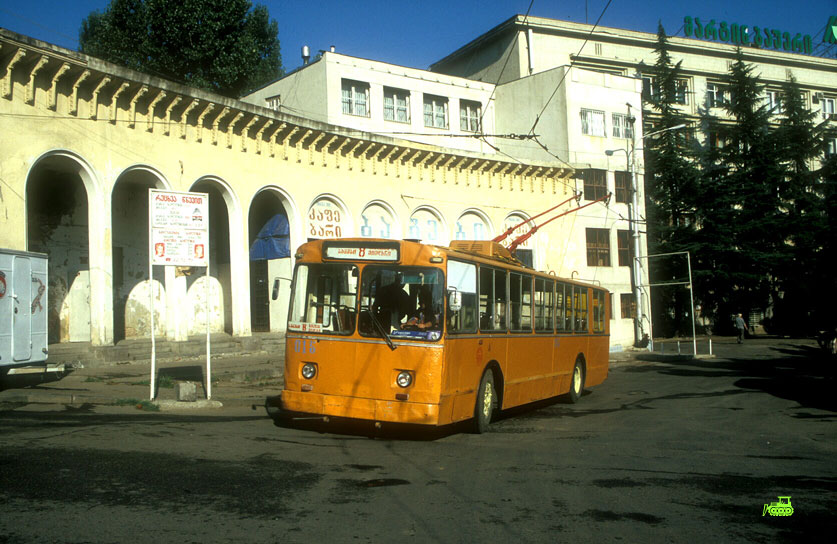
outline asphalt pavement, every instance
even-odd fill
[[[22,373],[0,377],[0,403],[88,405],[136,405],[138,409],[171,411],[176,410],[211,410],[225,407],[262,406],[267,398],[279,394],[283,383],[284,349],[273,349],[269,351],[218,354],[210,359],[211,387],[207,387],[206,356],[190,356],[170,358],[156,363],[155,393],[151,392],[151,360],[106,362],[80,357],[61,371],[43,371],[43,366]],[[734,338],[714,338],[711,346],[708,338],[697,339],[698,358],[730,357],[769,358],[785,346],[804,344],[812,349],[817,344],[811,340],[793,340],[769,338],[750,339],[742,345],[735,344]],[[627,364],[645,364],[663,360],[688,360],[694,358],[692,339],[656,341],[653,352],[643,349],[631,349],[610,353],[610,368]],[[196,402],[177,401],[175,385],[179,382],[190,382],[196,385]]]

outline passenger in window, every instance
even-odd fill
[[[399,328],[402,319],[410,310],[411,301],[409,295],[403,288],[401,275],[399,273],[394,280],[389,284],[378,289],[373,309],[382,324],[387,325],[393,328]],[[381,281],[379,276],[378,281]]]
[[[418,305],[416,309],[410,313],[407,322],[400,326],[402,329],[415,330],[424,330],[438,328],[436,316],[432,311],[432,294],[429,286],[422,286],[419,291],[418,296]]]

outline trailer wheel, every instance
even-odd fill
[[[475,406],[474,433],[481,434],[486,432],[490,423],[494,411],[498,403],[497,394],[494,384],[493,372],[488,368],[482,376],[478,390]]]

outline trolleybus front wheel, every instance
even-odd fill
[[[584,366],[582,361],[579,357],[576,361],[572,376],[570,390],[568,395],[570,402],[575,403],[580,399],[584,388],[585,375],[584,374]]]
[[[490,424],[493,413],[498,403],[497,394],[494,384],[494,378],[491,370],[486,370],[483,375],[478,389],[475,410],[474,431],[478,434],[484,433]]]

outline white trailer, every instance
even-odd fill
[[[5,374],[10,368],[46,361],[48,354],[47,316],[48,310],[47,299],[48,293],[47,254],[11,250],[0,248],[0,371]]]

